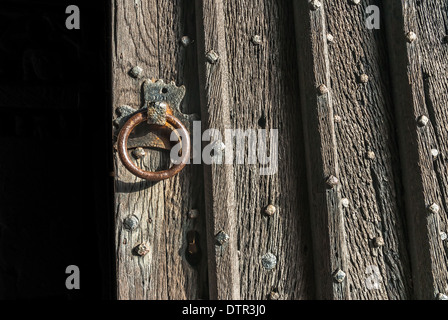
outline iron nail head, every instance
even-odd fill
[[[310,9],[314,11],[319,9],[322,5],[320,1],[316,0],[310,0],[309,3]]]
[[[326,184],[330,187],[332,188],[336,186],[339,182],[338,178],[333,175],[330,175],[326,181]]]
[[[208,62],[212,64],[216,64],[219,60],[219,56],[214,50],[210,50],[206,55],[206,58]]]
[[[149,245],[145,243],[140,243],[136,248],[136,252],[139,256],[143,256],[147,254],[150,250],[149,249]]]
[[[413,41],[417,40],[417,35],[412,31],[411,31],[406,34],[407,42],[410,43],[415,42]]]
[[[215,238],[217,243],[222,246],[223,245],[229,240],[229,235],[224,232],[225,231],[220,231],[216,236]]]
[[[340,269],[339,269],[335,272],[334,277],[335,281],[339,283],[342,283],[346,277],[346,273]]]
[[[275,255],[271,253],[266,253],[266,254],[262,256],[261,261],[263,268],[267,270],[271,270],[275,267],[277,263],[277,259]]]
[[[134,66],[130,71],[130,75],[135,78],[140,78],[142,74],[143,70],[142,68],[138,66]]]

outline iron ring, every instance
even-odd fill
[[[179,130],[180,136],[187,138],[181,140],[182,146],[182,155],[178,164],[174,164],[171,168],[162,171],[152,172],[143,170],[135,165],[128,153],[127,144],[129,136],[134,129],[140,124],[147,121],[148,119],[147,111],[145,110],[135,114],[124,124],[119,133],[117,145],[119,156],[124,166],[133,174],[138,177],[151,181],[159,181],[171,178],[182,170],[185,166],[190,153],[190,138],[187,130],[180,120],[173,116],[167,113],[166,116],[166,122],[173,126],[175,130]]]

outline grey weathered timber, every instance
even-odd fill
[[[448,294],[448,244],[440,235],[441,231],[447,233],[448,165],[447,159],[448,151],[448,76],[448,47],[446,39],[447,5],[446,1],[420,1],[410,0],[404,5],[402,1],[387,1],[384,5],[387,33],[389,37],[389,52],[395,102],[405,196],[410,243],[415,299],[434,299],[438,293]],[[414,32],[417,39],[410,43],[407,36],[410,32]],[[427,209],[433,204],[437,204],[439,211],[434,213]],[[425,125],[419,120],[422,115],[430,121]]]
[[[227,64],[228,74],[230,123],[232,127],[244,130],[266,129],[266,140],[269,142],[271,130],[278,129],[278,169],[271,175],[261,175],[261,163],[249,164],[246,151],[245,164],[235,164],[234,169],[234,190],[236,205],[238,238],[240,291],[242,299],[268,299],[272,291],[278,293],[280,299],[314,299],[312,266],[311,237],[309,229],[309,213],[306,183],[306,165],[304,159],[304,147],[299,95],[295,92],[298,86],[296,49],[293,22],[292,1],[276,0],[272,1],[249,0],[245,1],[224,1],[226,60],[222,60],[221,64]],[[270,203],[277,209],[270,217],[263,211]],[[277,262],[274,268],[270,269],[273,256]],[[265,256],[267,264],[263,266],[262,256]],[[253,41],[254,36],[259,36],[258,41]]]
[[[410,266],[404,231],[405,213],[400,201],[402,194],[400,187],[399,153],[395,139],[394,116],[387,66],[387,45],[383,30],[369,30],[366,26],[366,8],[371,5],[381,6],[381,1],[364,1],[359,5],[355,6],[346,1],[325,1],[325,12],[327,24],[327,32],[333,35],[335,41],[329,42],[328,49],[334,107],[334,113],[342,119],[335,127],[340,171],[341,196],[350,200],[349,208],[344,208],[345,228],[348,254],[350,258],[349,275],[350,299],[407,299],[411,297]],[[378,271],[376,282],[377,289],[372,289],[366,282],[373,274],[374,269]],[[383,238],[384,245],[376,246],[375,238]]]
[[[180,174],[169,180],[156,183],[148,182],[134,176],[125,169],[118,158],[117,152],[114,152],[115,170],[115,219],[117,275],[117,299],[190,299],[207,298],[208,294],[205,288],[206,257],[202,200],[202,170],[200,166],[187,166]],[[195,63],[195,46],[183,47],[179,40],[188,32],[194,36],[194,12],[188,2],[180,1],[133,1],[117,0],[111,2],[112,28],[111,32],[112,106],[113,110],[122,105],[129,105],[138,110],[142,105],[141,87],[144,79],[153,78],[169,81],[174,80],[178,85],[185,84],[187,91],[182,110],[185,113],[199,112],[199,106],[191,101],[197,101],[197,67]],[[145,158],[136,161],[145,170],[160,170],[169,166],[169,158],[167,153],[147,149]],[[185,259],[188,247],[187,233],[194,230],[200,235],[199,246],[202,250],[203,257],[194,267]],[[136,255],[135,248],[142,243],[149,245],[149,252],[143,256]],[[142,68],[141,78],[133,78],[128,73],[135,65]],[[135,229],[125,226],[124,220],[133,216],[132,221],[139,221]],[[187,214],[190,209],[199,209],[200,215],[195,219],[189,219]]]
[[[235,198],[235,186],[232,165],[210,164],[212,165],[204,165],[204,182],[209,270],[209,290],[211,299],[240,299],[240,284],[237,245],[237,216]],[[230,117],[229,72],[227,64],[227,59],[224,16],[224,4],[222,0],[196,0],[196,7],[199,73],[201,86],[201,114],[203,130],[211,128],[218,130],[224,135],[224,129],[231,127]],[[227,239],[222,245],[216,240]],[[216,239],[216,235],[222,238]]]
[[[447,7],[444,1],[391,1],[365,0],[356,5],[348,0],[329,1],[258,0],[134,1],[116,0],[112,2],[112,109],[128,104],[136,109],[142,106],[141,86],[145,78],[159,78],[186,86],[187,93],[180,111],[201,114],[202,131],[215,128],[222,134],[224,155],[235,154],[235,140],[227,141],[224,129],[264,129],[270,152],[269,130],[278,129],[278,169],[271,175],[261,175],[262,163],[248,163],[249,139],[245,137],[245,163],[189,165],[176,177],[159,183],[150,183],[134,177],[123,167],[115,153],[115,220],[118,299],[410,299],[433,299],[448,292],[447,200],[448,196],[448,116]],[[145,149],[146,157],[135,161],[146,170],[158,170],[169,166],[168,152]],[[366,7],[378,5],[384,18],[380,30],[369,30],[366,25]],[[141,68],[139,76],[128,72],[137,65]],[[141,243],[140,251],[150,250],[140,257],[136,249]]]
[[[340,204],[340,191],[338,185],[331,187],[325,182],[332,176],[338,178],[339,172],[337,156],[332,97],[326,90],[331,89],[330,82],[330,70],[328,58],[328,48],[324,37],[326,28],[324,10],[311,11],[308,1],[296,1],[294,5],[298,58],[299,64],[299,76],[306,151],[307,172],[313,249],[316,298],[321,299],[347,299],[349,295],[346,280],[339,283],[334,281],[333,276],[338,270],[347,271],[348,265],[342,211]]]
[[[377,1],[364,1],[359,5],[353,5],[346,1],[322,1],[322,6],[317,10],[310,10],[306,3],[297,3],[296,16],[302,93],[305,104],[303,109],[308,128],[307,135],[311,206],[313,232],[315,260],[316,282],[319,298],[352,299],[409,299],[411,290],[409,260],[407,253],[404,225],[404,210],[400,204],[400,176],[397,145],[394,138],[394,126],[393,107],[388,89],[387,57],[384,33],[367,29],[365,25],[365,9],[369,4],[379,5]],[[347,274],[345,280],[331,287],[328,273],[339,267]],[[333,173],[340,181],[334,189],[325,191],[325,178]],[[328,88],[328,93],[319,95],[315,88],[324,83]],[[329,238],[329,242],[320,240],[325,236]]]

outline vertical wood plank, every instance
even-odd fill
[[[447,232],[448,167],[447,163],[448,145],[447,121],[448,117],[448,81],[447,74],[448,66],[447,57],[448,49],[446,36],[448,32],[446,28],[448,21],[446,1],[419,1],[411,0],[406,2],[398,1],[387,1],[384,5],[384,10],[388,37],[397,121],[408,222],[415,298],[422,299],[432,299],[439,294],[448,294],[448,242],[441,237],[441,233]],[[421,116],[427,117],[428,121],[427,125],[418,124]],[[438,212],[427,210],[433,203],[439,207]],[[409,41],[409,31],[416,35],[416,41]]]
[[[250,164],[245,153],[246,159],[244,164],[235,164],[234,169],[235,188],[234,192],[237,209],[238,233],[238,246],[240,261],[240,286],[242,299],[269,299],[273,291],[281,300],[310,299],[314,297],[313,287],[311,235],[309,227],[308,195],[306,185],[306,168],[300,107],[300,97],[295,93],[298,86],[296,47],[294,36],[293,15],[293,1],[275,0],[268,1],[256,0],[245,1],[225,1],[224,14],[225,18],[227,61],[230,77],[229,86],[231,123],[233,128],[244,130],[266,130],[266,138],[268,142],[273,131],[278,129],[278,142],[270,141],[270,147],[278,149],[273,155],[271,166],[272,173],[264,175],[261,169],[266,166],[260,163]],[[263,266],[263,257],[269,253],[276,257],[278,263],[270,271]],[[264,212],[268,205],[275,205],[276,211],[271,217]],[[247,145],[251,144],[248,138],[244,138]],[[258,140],[258,147],[264,142]],[[253,36],[259,36],[259,41]]]
[[[169,180],[156,183],[145,181],[132,175],[123,167],[115,151],[115,219],[118,299],[188,299],[207,298],[207,293],[203,291],[205,279],[202,275],[205,269],[206,254],[200,261],[198,266],[191,266],[185,258],[187,243],[187,233],[192,230],[204,235],[204,220],[201,216],[194,221],[187,218],[187,211],[201,205],[201,181],[202,175],[200,166],[187,166],[180,174]],[[196,75],[190,68],[196,69],[194,61],[186,61],[186,56],[191,58],[194,47],[182,48],[179,42],[185,29],[183,25],[189,21],[194,24],[194,7],[187,1],[150,0],[146,1],[134,1],[116,0],[111,2],[112,28],[111,32],[112,52],[111,64],[112,72],[112,106],[113,110],[122,105],[129,105],[136,109],[142,107],[141,88],[144,78],[160,78],[166,81],[175,80],[178,85],[183,84],[187,87],[187,92],[191,92],[190,87],[197,88]],[[147,156],[136,163],[144,169],[153,171],[165,168],[170,164],[168,154],[153,150],[147,150]],[[189,93],[184,100],[184,111],[199,112],[190,102],[196,98]],[[138,64],[143,70],[142,79],[134,79],[128,75],[129,70]],[[149,252],[143,256],[138,256],[134,249],[141,243],[149,244]],[[138,227],[132,230],[125,227],[124,220],[132,217],[138,221]]]
[[[338,184],[331,188],[325,182],[332,176],[338,178],[339,172],[334,124],[333,104],[331,93],[319,92],[318,88],[322,85],[331,90],[329,61],[327,44],[325,38],[326,23],[323,9],[311,10],[308,1],[295,1],[294,6],[299,68],[300,89],[304,127],[304,133],[308,171],[308,184],[313,245],[314,269],[316,284],[316,298],[321,299],[349,299],[348,287],[345,281],[338,283],[333,280],[333,274],[339,270],[346,272],[348,264],[346,260],[347,254],[345,242],[344,225],[340,203],[340,188]]]
[[[209,261],[209,290],[211,299],[240,299],[239,272],[237,249],[237,220],[235,200],[234,196],[235,190],[232,165],[210,164],[212,165],[204,165],[204,181],[206,208],[207,242]],[[199,72],[201,87],[201,114],[203,130],[210,129],[218,129],[223,135],[225,129],[230,127],[229,74],[227,66],[227,59],[225,37],[224,5],[222,0],[196,0],[196,6]],[[228,236],[228,240],[222,245],[217,244],[216,237],[222,231]],[[219,56],[219,60],[211,64],[205,57],[212,51]]]
[[[410,262],[407,251],[404,229],[405,212],[400,200],[402,196],[400,182],[399,154],[395,135],[393,106],[389,88],[387,45],[384,30],[369,30],[366,26],[366,8],[371,5],[381,6],[381,1],[370,0],[354,5],[347,1],[325,1],[325,12],[327,24],[326,33],[333,35],[333,41],[328,41],[329,59],[334,107],[334,113],[341,118],[335,128],[340,169],[341,197],[349,200],[349,205],[344,211],[347,247],[350,260],[348,279],[351,299],[408,299],[411,293],[410,270]],[[366,281],[376,275],[376,288]]]
[[[410,265],[407,251],[404,227],[404,210],[401,206],[400,174],[397,145],[394,138],[394,122],[392,101],[387,88],[389,84],[385,35],[381,31],[369,30],[365,23],[367,5],[379,5],[379,1],[364,1],[355,6],[348,1],[320,1],[321,7],[314,8],[304,1],[296,6],[296,15],[299,57],[301,72],[301,92],[306,102],[304,106],[305,120],[308,125],[308,152],[312,214],[319,213],[313,222],[316,258],[316,280],[320,298],[353,299],[409,299],[412,288],[410,278]],[[340,285],[333,279],[333,287],[329,282],[328,270],[321,270],[322,267],[332,269],[341,268],[347,276]],[[326,199],[322,190],[325,178],[333,173],[340,181],[334,190],[327,190]],[[321,230],[329,231],[329,243],[322,242]],[[315,89],[324,83],[329,90],[324,95]]]

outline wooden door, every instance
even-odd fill
[[[448,293],[447,205],[446,124],[446,64],[447,36],[442,21],[448,20],[444,2],[399,1],[383,3],[377,0],[300,1],[148,0],[110,1],[111,105],[114,124],[113,141],[120,129],[120,112],[144,106],[143,81],[153,79],[185,86],[186,93],[181,106],[182,113],[199,115],[202,130],[240,129],[244,132],[278,132],[278,168],[273,174],[261,175],[262,164],[191,164],[173,178],[158,182],[146,181],[136,177],[124,168],[114,148],[116,278],[118,299],[443,299]],[[143,158],[128,150],[138,166],[155,172],[169,166],[168,152],[146,148]],[[367,26],[366,21],[376,11],[379,28]],[[224,153],[229,153],[230,141],[224,141]]]

